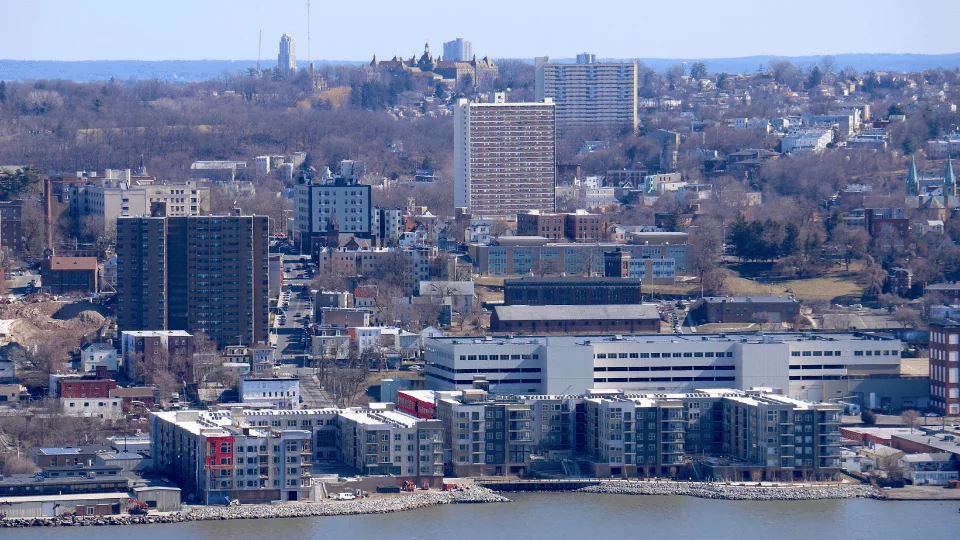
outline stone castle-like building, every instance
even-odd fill
[[[483,81],[492,80],[498,76],[498,67],[488,56],[478,60],[475,55],[470,61],[447,61],[439,57],[434,57],[430,51],[429,43],[426,43],[422,54],[419,59],[414,55],[407,61],[397,55],[390,60],[380,61],[374,56],[368,67],[376,70],[397,73],[408,73],[415,76],[428,77],[438,81],[442,80],[460,83],[470,80],[474,86]]]

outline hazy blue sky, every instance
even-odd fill
[[[761,55],[795,56],[847,53],[960,53],[960,0],[805,0],[798,2],[770,0],[596,0],[416,2],[369,0],[312,1],[311,8],[311,59],[367,60],[374,54],[383,57],[418,54],[428,39],[435,53],[442,50],[442,42],[460,36],[473,42],[477,56],[528,58],[543,55],[564,59],[586,50],[602,57],[698,58]],[[281,33],[294,34],[298,60],[307,60],[306,0],[0,0],[0,58],[25,60],[180,59],[256,59],[258,32],[263,30],[263,58],[268,64],[275,62]]]

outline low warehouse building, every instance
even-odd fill
[[[491,331],[496,332],[536,334],[562,334],[566,335],[612,333],[659,333],[661,320],[659,313],[654,305],[643,304],[639,305],[523,306],[496,306],[491,317]]]
[[[179,487],[156,486],[140,487],[133,489],[137,499],[147,504],[148,508],[152,511],[165,512],[175,512],[180,510],[181,502],[181,491]]]
[[[99,516],[120,514],[126,510],[125,505],[131,497],[127,492],[112,492],[110,493],[51,495],[35,495],[8,497],[0,497],[0,507],[7,518],[47,518],[59,516],[69,511],[83,516]]]

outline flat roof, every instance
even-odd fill
[[[579,284],[619,284],[633,286],[639,286],[642,280],[639,278],[603,277],[569,276],[571,277],[523,277],[504,280],[504,286],[528,285],[549,284],[574,285]]]
[[[192,334],[182,330],[148,330],[146,331],[122,331],[121,335],[128,335],[136,337],[159,337],[163,336],[186,337],[192,337]]]
[[[0,497],[0,504],[4,503],[13,504],[29,502],[50,502],[67,501],[90,500],[117,499],[125,499],[130,497],[129,493],[123,492],[109,492],[105,493],[69,494],[65,495],[37,495],[6,497]]]
[[[651,304],[628,305],[593,305],[559,306],[555,305],[541,306],[516,305],[510,306],[496,306],[494,309],[499,320],[504,321],[545,320],[599,320],[636,319],[661,320],[655,305]]]
[[[708,296],[703,298],[704,301],[710,303],[720,303],[724,302],[733,303],[800,303],[796,299],[788,296],[716,296],[712,297]]]
[[[691,334],[616,334],[565,336],[443,336],[426,338],[437,343],[471,344],[531,344],[548,345],[552,342],[559,344],[568,344],[572,341],[585,344],[626,343],[690,344],[707,342],[714,343],[776,343],[831,342],[850,341],[867,342],[872,341],[885,342],[900,341],[891,335],[854,332],[850,333],[834,332],[819,333],[813,332],[760,333],[745,333]],[[589,306],[568,306],[577,309]]]
[[[435,392],[432,390],[399,390],[397,394],[402,393],[409,396],[421,401],[428,401],[432,402],[435,398]]]

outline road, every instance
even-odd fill
[[[277,337],[277,350],[282,356],[284,363],[297,363],[301,368],[304,364],[303,356],[309,352],[301,345],[304,329],[302,315],[307,317],[308,321],[312,320],[313,302],[301,297],[300,293],[304,286],[308,286],[310,280],[304,277],[296,277],[303,274],[304,270],[300,267],[299,256],[283,254],[283,259],[285,284],[280,298],[276,305],[280,307],[287,297],[289,304],[285,311],[287,320],[281,325],[278,316],[275,320],[275,325],[273,330]],[[289,292],[289,297],[282,296]]]
[[[281,307],[285,299],[288,303],[286,310],[286,319],[283,324],[279,324],[279,315],[276,319],[273,331],[276,335],[277,350],[282,358],[279,373],[285,375],[297,375],[300,379],[300,389],[304,406],[311,408],[335,407],[333,398],[323,389],[309,364],[310,346],[309,338],[304,342],[305,329],[304,322],[313,322],[313,306],[312,299],[303,298],[300,294],[304,287],[308,287],[311,280],[306,277],[305,269],[301,267],[300,256],[283,253],[284,286],[276,306]],[[284,296],[288,291],[290,296]]]

